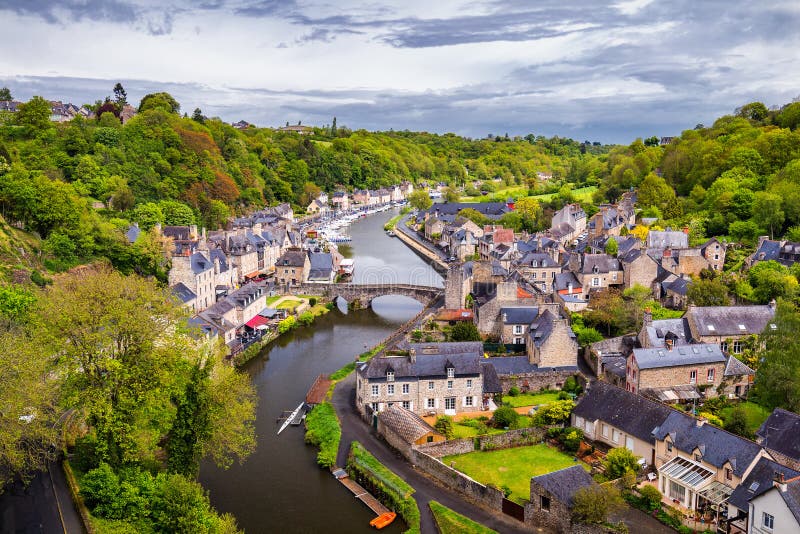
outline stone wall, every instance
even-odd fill
[[[412,453],[412,445],[396,433],[390,428],[382,422],[379,416],[377,427],[377,433],[393,448],[402,454],[405,458],[410,458]]]
[[[498,489],[481,484],[452,468],[447,466],[436,458],[421,451],[422,447],[412,449],[413,457],[412,462],[417,468],[422,470],[448,488],[458,492],[474,503],[496,512],[502,513],[503,492]]]
[[[479,450],[493,450],[525,446],[537,444],[542,442],[546,433],[546,428],[533,427],[513,430],[500,434],[480,436],[476,439]]]
[[[512,387],[516,387],[524,391],[537,391],[543,389],[560,389],[568,377],[576,375],[576,371],[562,370],[556,370],[549,371],[540,371],[533,373],[525,373],[514,375],[503,375],[499,377],[503,393],[507,394]]]
[[[444,456],[469,453],[475,451],[475,445],[473,439],[456,439],[438,443],[425,444],[414,447],[419,453],[425,454],[435,458],[440,458]]]

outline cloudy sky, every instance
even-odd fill
[[[356,2],[349,0],[185,0],[174,2],[155,0],[0,0],[0,84],[10,87],[15,98],[25,100],[36,94],[79,104],[109,96],[114,83],[121,80],[134,104],[147,92],[166,90],[175,96],[189,114],[195,107],[228,121],[244,119],[263,127],[287,122],[323,125],[336,115],[338,124],[374,130],[405,129],[450,132],[476,137],[493,133],[558,135],[607,142],[629,142],[637,136],[677,134],[753,100],[779,106],[800,95],[800,1],[625,0],[601,6],[600,2],[561,0],[371,0]]]

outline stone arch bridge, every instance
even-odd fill
[[[399,295],[412,298],[424,304],[428,304],[444,293],[444,289],[439,287],[408,284],[347,284],[306,283],[289,287],[286,292],[293,295],[308,295],[324,297],[332,299],[340,297],[352,305],[359,307],[369,307],[373,299],[381,296],[392,295]]]

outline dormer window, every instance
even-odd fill
[[[447,374],[447,378],[454,378],[454,371],[455,371],[453,367],[448,367],[446,370]]]
[[[394,379],[395,375],[393,371],[387,371],[386,374],[386,378],[387,382],[391,382],[395,380]]]

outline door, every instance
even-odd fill
[[[445,415],[454,415],[456,407],[456,397],[445,397]]]

